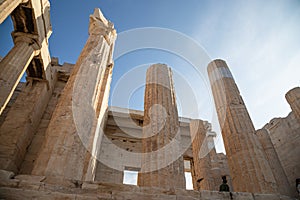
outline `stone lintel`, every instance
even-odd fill
[[[0,24],[6,19],[19,4],[22,3],[22,0],[1,0],[0,3]]]

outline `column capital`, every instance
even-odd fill
[[[108,43],[109,44],[113,43],[113,42],[116,38],[116,36],[117,34],[113,24],[105,18],[99,8],[97,8],[93,11],[95,12],[91,15],[90,14],[89,30],[89,34],[92,35],[103,35],[106,40]]]
[[[35,51],[35,55],[38,55],[40,51],[41,47],[41,45],[38,41],[39,37],[38,35],[26,33],[20,32],[12,32],[11,34],[13,38],[14,43],[15,45],[21,42],[24,42],[30,44]]]

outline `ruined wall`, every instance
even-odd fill
[[[219,187],[222,183],[222,176],[226,176],[227,178],[230,191],[234,191],[232,186],[226,154],[225,156],[223,153],[216,153],[216,151],[213,139],[217,134],[211,130],[211,124],[205,121],[197,120],[191,120],[190,126],[192,142],[193,157],[194,171],[193,182],[195,190],[211,190],[218,191]]]
[[[37,129],[34,133],[34,134],[33,138],[28,147],[27,150],[24,160],[22,163],[19,174],[31,174],[31,172],[35,164],[35,161],[42,146],[45,139],[45,134],[54,110],[57,104],[63,90],[70,75],[72,69],[74,65],[73,64],[65,63],[62,66],[57,63],[53,67],[55,71],[53,75],[54,78],[55,76],[55,83],[52,94],[50,98],[46,108],[43,114],[39,125]]]
[[[47,84],[34,81],[30,79],[25,83],[19,83],[3,113],[0,117],[0,138],[8,137],[12,138],[8,141],[6,146],[11,144],[8,142],[13,140],[13,135],[17,143],[20,152],[13,155],[11,155],[6,151],[1,151],[1,158],[6,158],[7,161],[2,162],[2,168],[6,168],[3,164],[10,164],[9,160],[15,161],[13,162],[17,164],[14,169],[12,165],[8,167],[16,173],[25,174],[30,174],[35,162],[38,153],[45,139],[44,135],[53,112],[62,91],[72,69],[73,65],[66,63],[62,66],[58,65],[58,62],[54,62],[52,66],[48,68],[50,74],[51,72],[52,81]],[[2,145],[0,149],[5,150]]]
[[[292,111],[287,117],[283,118],[276,118],[272,119],[269,123],[264,126],[264,128],[269,130],[271,139],[277,153],[280,161],[289,181],[291,187],[294,191],[295,186],[295,182],[296,178],[299,178],[300,174],[300,134],[300,124],[297,120]]]
[[[226,155],[223,153],[216,153],[212,155],[211,156],[211,169],[212,177],[214,181],[214,186],[213,190],[219,191],[219,187],[222,183],[222,176],[226,176],[228,182],[226,183],[229,185],[230,191],[235,191],[232,185],[232,182],[229,169],[228,162]]]
[[[12,107],[18,96],[22,91],[22,87],[23,88],[25,84],[24,82],[20,82],[17,86],[11,98],[6,107],[0,116],[0,128],[3,123],[11,107]],[[1,57],[0,60],[1,62]]]
[[[98,158],[97,171],[95,180],[100,182],[113,183],[123,183],[123,171],[126,169],[140,170],[141,166],[141,156],[136,156],[130,157],[135,153],[142,153],[142,143],[141,139],[143,120],[143,111],[129,110],[124,108],[110,107],[109,109],[107,123],[104,131],[105,135],[102,141],[101,146],[100,154]],[[212,176],[213,186],[213,190],[218,190],[222,181],[221,177],[226,174],[231,191],[233,191],[229,174],[229,170],[226,156],[222,153],[216,153],[214,147],[210,157],[211,161],[211,165],[210,172]],[[181,134],[181,141],[180,143],[184,159],[192,161],[192,173],[194,176],[194,161],[190,131],[190,123],[191,119],[179,117],[179,121]],[[195,189],[197,190],[195,180],[193,180]],[[116,151],[116,148],[120,148],[120,152]]]

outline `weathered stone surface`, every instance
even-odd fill
[[[18,172],[21,166],[21,164],[25,156],[27,149],[31,142],[34,135],[34,133],[37,129],[52,92],[53,85],[48,86],[46,82],[40,82],[32,81],[27,84],[22,90],[15,101],[13,107],[10,108],[2,125],[0,129],[0,168],[13,171]]]
[[[300,87],[296,87],[291,90],[286,94],[286,98],[291,107],[292,110],[299,123],[300,123]]]
[[[20,82],[17,86],[11,98],[10,99],[10,100],[2,113],[1,112],[0,119],[0,127],[1,127],[10,109],[14,104],[18,96],[22,91],[25,86],[25,83]]]
[[[0,178],[1,180],[5,180],[13,178],[15,175],[13,172],[0,169]]]
[[[154,64],[148,68],[146,78],[146,83],[144,109],[143,136],[143,149],[141,173],[139,175],[139,185],[144,186],[170,188],[184,188],[185,186],[183,158],[180,152],[180,134],[177,108],[172,77],[172,73],[170,68],[163,64]]]
[[[232,199],[237,200],[261,200],[270,199],[274,200],[278,199],[293,200],[290,198],[274,194],[262,194],[240,193],[231,192],[231,196],[229,192],[205,191],[190,191],[182,189],[168,190],[162,188],[152,187],[141,187],[118,184],[108,184],[89,181],[90,182],[82,182],[81,186],[75,187],[66,183],[76,182],[73,180],[66,180],[55,178],[50,181],[39,179],[35,176],[31,177],[21,175],[21,176],[11,179],[0,181],[0,198],[21,200],[26,199],[70,199],[75,200],[82,199],[87,199],[118,200],[126,200],[130,199],[135,200],[147,200],[151,199],[158,200],[164,200],[168,199],[173,200],[219,200],[228,200]],[[11,184],[14,183],[18,183],[19,180],[20,184]]]
[[[0,25],[12,12],[23,0],[3,0],[0,5]]]
[[[278,192],[281,194],[291,196],[294,194],[291,190],[291,188],[286,175],[281,164],[273,144],[270,137],[268,130],[264,129],[256,130],[256,134],[264,150],[265,154],[270,166],[278,186]]]
[[[72,73],[67,83],[54,112],[46,132],[46,140],[33,168],[32,174],[52,176],[58,176],[73,179],[81,180],[86,179],[87,173],[90,176],[96,172],[92,170],[90,160],[95,156],[91,156],[91,151],[96,151],[99,146],[94,147],[94,140],[98,141],[102,136],[96,127],[104,121],[104,113],[108,108],[103,106],[103,101],[97,97],[105,96],[107,102],[108,96],[102,94],[101,87],[104,77],[106,68],[111,67],[112,57],[112,48],[116,35],[111,23],[106,24],[106,21],[99,17],[100,10],[95,10],[95,14],[90,17],[90,36],[75,65]],[[100,105],[100,113],[96,112],[99,108]]]
[[[291,190],[294,191],[294,195],[296,196],[295,183],[296,178],[299,178],[300,170],[300,164],[299,160],[300,150],[300,139],[299,135],[300,131],[300,124],[292,111],[287,117],[283,118],[274,118],[267,124],[263,127],[269,131],[271,139],[282,166],[288,179],[290,186]]]
[[[212,168],[211,163],[210,151],[208,147],[207,139],[206,135],[207,131],[204,126],[204,122],[201,120],[191,120],[190,125],[190,129],[192,141],[194,168],[194,170],[195,174],[193,178],[197,180],[192,182],[194,182],[195,189],[202,190],[213,190],[215,189],[215,185],[214,180],[212,176],[211,169]],[[196,181],[200,179],[201,179],[200,183],[196,183],[198,182]]]
[[[31,174],[34,165],[42,146],[45,139],[45,133],[49,124],[51,118],[62,92],[65,86],[65,82],[60,80],[58,76],[60,70],[65,71],[70,71],[74,65],[71,65],[66,63],[55,70],[58,71],[54,73],[52,77],[53,77],[54,81],[52,81],[54,85],[52,91],[52,95],[51,95],[44,113],[43,112],[41,120],[37,128],[34,132],[34,134],[32,140],[30,144],[27,148],[27,151],[24,159],[20,169],[20,173],[27,174]],[[44,110],[40,110],[41,113]],[[55,67],[57,66],[52,66]],[[67,78],[69,77],[64,77]]]
[[[276,183],[269,165],[266,159],[261,145],[258,141],[254,134],[255,130],[243,100],[236,85],[229,69],[224,61],[220,60],[213,60],[208,66],[208,72],[219,121],[222,133],[232,180],[234,191],[248,192],[271,193],[276,192]]]
[[[198,191],[188,190],[180,189],[176,189],[175,191],[176,195],[176,199],[179,200],[198,200],[200,197],[200,193]]]
[[[237,200],[254,200],[253,194],[249,193],[237,192],[232,192],[232,199]]]
[[[24,42],[18,42],[13,48],[3,59],[0,63],[0,85],[1,89],[0,96],[0,114],[2,113],[10,99],[13,93],[13,92],[29,64],[35,53],[35,51],[34,47],[27,42],[22,41]]]
[[[147,85],[145,99],[145,117],[142,111],[119,112],[107,116],[109,90],[112,74],[113,64],[112,59],[113,47],[116,34],[112,25],[98,9],[90,18],[89,39],[77,62],[72,74],[73,65],[66,63],[60,67],[57,59],[50,60],[48,45],[48,39],[52,32],[49,13],[49,0],[0,0],[0,23],[11,13],[15,30],[12,34],[15,46],[7,56],[0,60],[0,77],[1,81],[0,104],[0,169],[12,170],[20,175],[15,176],[13,172],[0,170],[0,198],[7,199],[116,199],[152,199],[157,200],[170,199],[174,200],[211,199],[238,199],[242,200],[279,199],[291,200],[291,198],[274,194],[226,193],[214,191],[188,191],[180,188],[184,188],[184,172],[182,156],[194,162],[189,170],[192,172],[194,184],[196,179],[203,176],[205,181],[210,180],[212,186],[203,189],[217,190],[223,175],[229,176],[226,155],[214,152],[213,137],[205,125],[199,133],[198,126],[190,128],[190,119],[178,118],[173,84],[170,70],[159,64],[159,70],[153,66],[147,76]],[[273,180],[266,172],[269,168],[265,164],[265,160],[261,154],[261,148],[252,136],[254,132],[253,125],[229,71],[222,63],[216,71],[210,71],[213,93],[219,104],[217,108],[219,116],[226,112],[227,116],[221,124],[225,123],[226,139],[225,144],[235,184],[241,184],[236,190],[261,192],[272,191]],[[277,182],[284,182],[282,171],[278,166],[282,165],[292,188],[299,173],[299,159],[300,149],[299,142],[300,90],[298,86],[287,93],[286,98],[293,111],[285,118],[272,120],[266,127],[270,132],[272,142],[264,137],[260,138]],[[159,169],[148,174],[140,174],[140,183],[151,187],[141,187],[121,184],[124,169],[146,169],[146,167]],[[146,153],[168,145],[175,138],[175,145],[160,154],[148,157],[131,157],[124,153],[115,153],[112,149],[118,147],[129,153]],[[27,84],[12,93],[26,67],[27,69]],[[117,169],[96,162],[96,156],[112,162]],[[176,161],[161,170],[159,164],[166,163],[168,159]],[[200,136],[194,141],[192,150],[190,132]],[[158,135],[142,140],[141,135],[148,135],[149,131]],[[204,151],[210,151],[206,156],[198,158],[203,150],[200,146],[205,144]],[[103,134],[100,130],[105,130],[106,141],[102,139]],[[178,151],[184,152],[177,159]],[[280,161],[274,159],[277,152]],[[99,182],[83,180],[94,180],[95,176]],[[41,176],[30,175],[34,167],[33,173]],[[87,146],[82,145],[82,140],[86,142]],[[117,124],[113,117],[119,118]],[[175,134],[180,127],[180,134]],[[270,148],[273,142],[274,148]],[[226,87],[215,87],[222,85]],[[278,191],[285,189],[281,187]]]
[[[14,177],[16,178],[15,179],[21,180],[21,181],[36,182],[41,182],[45,180],[46,178],[45,176],[41,176],[27,175],[18,175]]]
[[[49,4],[48,0],[34,1],[36,0],[23,1],[25,0],[13,0],[1,2],[0,7],[1,14],[0,15],[0,23],[10,14],[14,25],[14,29],[12,35],[15,45],[7,55],[0,61],[0,87],[2,88],[0,94],[0,114],[1,114],[9,101],[13,92],[25,71],[27,69],[27,79],[40,80],[51,82],[51,74],[44,73],[50,65],[50,59],[48,45],[48,39],[52,33],[51,29],[49,9],[50,4]]]
[[[209,191],[204,190],[200,192],[200,199],[203,200],[211,200],[209,199],[219,200],[230,199],[230,194],[229,192],[225,192]]]
[[[255,200],[280,200],[280,196],[275,194],[255,194],[253,195]]]

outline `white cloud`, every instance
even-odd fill
[[[285,93],[292,88],[300,85],[300,81],[299,77],[300,71],[300,29],[299,25],[300,17],[300,4],[295,1],[279,1],[270,3],[266,1],[238,1],[232,6],[220,6],[206,12],[205,18],[201,18],[195,23],[201,25],[193,35],[207,50],[212,58],[221,58],[227,61],[246,104],[255,126],[258,129],[275,117],[284,117],[290,112],[290,108],[285,99]],[[224,147],[218,143],[217,150],[221,151]],[[214,130],[220,129],[214,125]]]

